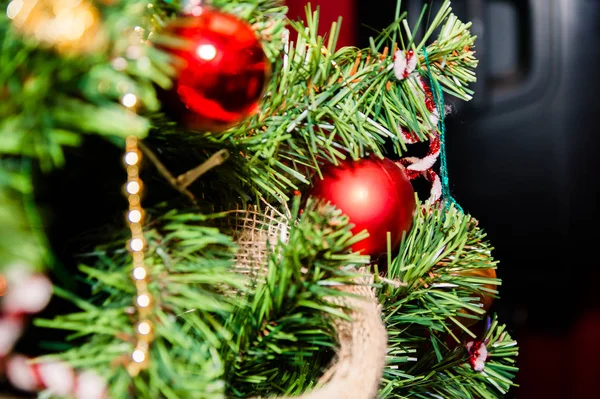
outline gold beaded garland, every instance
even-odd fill
[[[131,238],[128,243],[128,248],[132,255],[132,277],[136,285],[137,293],[134,301],[136,306],[138,319],[135,329],[136,337],[136,343],[128,364],[127,369],[131,376],[136,376],[142,370],[148,367],[149,361],[149,349],[153,336],[153,325],[149,319],[152,305],[152,298],[148,288],[148,273],[144,261],[144,254],[145,244],[142,225],[144,213],[140,201],[140,194],[143,186],[139,174],[139,165],[142,157],[138,145],[137,137],[129,136],[126,141],[126,151],[123,159],[127,169],[128,178],[125,188],[129,203],[129,207],[126,219],[129,225],[131,233]]]

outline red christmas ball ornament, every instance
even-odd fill
[[[163,44],[158,47],[174,56],[172,64],[177,72],[173,89],[161,95],[163,106],[167,113],[173,115],[187,127],[194,130],[219,132],[233,126],[250,116],[258,110],[258,106],[269,76],[270,66],[257,35],[250,25],[234,16],[208,7],[195,7],[192,12],[174,20],[166,26],[163,34],[179,38],[180,44],[167,46]]]
[[[416,205],[415,195],[412,185],[402,169],[388,158],[380,159],[372,157],[355,161],[345,161],[338,165],[329,165],[322,169],[323,178],[314,177],[313,185],[308,194],[318,198],[327,200],[348,215],[351,223],[355,225],[352,230],[355,234],[365,229],[369,232],[369,237],[357,243],[352,247],[353,251],[359,251],[373,258],[387,252],[387,232],[390,232],[392,249],[398,248],[403,232],[407,232],[411,228]]]

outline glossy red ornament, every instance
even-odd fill
[[[373,260],[380,255],[387,252],[387,232],[391,232],[391,246],[393,251],[399,246],[403,233],[411,228],[416,205],[415,194],[412,186],[403,170],[391,160],[372,157],[355,161],[345,161],[338,165],[329,165],[322,169],[323,179],[314,178],[313,186],[307,194],[327,200],[340,209],[349,216],[350,222],[356,226],[352,230],[355,234],[365,229],[369,232],[369,237],[355,244],[352,249],[370,255]]]
[[[159,47],[174,56],[172,65],[178,70],[173,89],[161,96],[163,108],[190,129],[216,132],[224,130],[237,124],[256,112],[270,72],[269,64],[257,35],[250,25],[234,16],[208,7],[195,7],[190,14],[176,19],[167,25],[163,34],[182,39],[181,44],[176,47],[163,45]]]

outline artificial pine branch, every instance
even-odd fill
[[[423,397],[434,394],[444,397],[471,398],[477,397],[496,398],[502,397],[510,387],[516,371],[513,358],[517,352],[514,342],[496,320],[485,337],[479,337],[460,322],[460,318],[482,318],[485,312],[478,307],[479,300],[478,293],[495,296],[498,291],[486,289],[484,285],[499,285],[498,279],[470,276],[469,272],[497,267],[497,263],[491,256],[492,248],[474,219],[451,206],[449,210],[427,204],[421,206],[415,217],[412,229],[403,241],[398,255],[388,267],[387,278],[400,284],[384,283],[380,293],[380,301],[384,307],[384,319],[388,328],[390,353],[385,375],[386,382],[381,390],[391,397]],[[497,363],[488,362],[483,373],[473,372],[469,367],[463,340],[475,341],[489,339],[490,354],[497,349]],[[449,349],[449,344],[458,345],[458,349]]]
[[[449,331],[448,323],[449,318],[454,318],[452,322],[460,324],[455,318],[459,311],[466,311],[481,315],[485,312],[477,306],[479,300],[472,295],[480,292],[484,284],[499,284],[498,280],[485,278],[472,278],[465,274],[469,271],[496,268],[496,263],[491,256],[491,246],[484,240],[485,234],[477,226],[475,220],[452,207],[447,211],[424,204],[416,214],[412,229],[402,243],[398,255],[388,267],[387,278],[402,283],[397,285],[388,284],[382,288],[380,299],[389,310],[386,317],[386,322],[397,326],[410,325],[418,329],[428,329],[441,332]],[[419,339],[424,338],[420,330],[413,335]],[[467,328],[459,325],[468,334],[472,334]],[[488,296],[496,293],[486,292]]]
[[[146,260],[150,275],[150,289],[156,302],[154,311],[155,339],[150,354],[152,361],[149,371],[131,379],[138,397],[190,397],[222,397],[225,385],[229,394],[243,397],[242,393],[263,392],[297,393],[310,388],[329,359],[323,351],[334,346],[335,333],[331,327],[332,318],[347,316],[327,299],[343,294],[335,288],[349,283],[356,275],[356,266],[367,263],[368,257],[347,253],[348,248],[363,236],[351,234],[347,216],[331,206],[309,202],[300,218],[298,201],[290,222],[289,242],[277,244],[269,255],[264,283],[252,284],[231,270],[233,244],[229,237],[208,226],[215,216],[173,210],[149,224],[152,228],[145,234],[149,244]],[[60,288],[56,294],[72,301],[81,308],[83,312],[59,316],[52,320],[36,320],[37,326],[74,331],[68,340],[73,342],[73,348],[61,354],[40,358],[65,360],[75,367],[95,370],[107,380],[114,397],[127,397],[132,386],[116,382],[125,378],[122,363],[131,351],[132,322],[130,301],[136,291],[128,278],[129,256],[117,240],[114,245],[93,252],[99,259],[94,267],[80,266],[91,284],[92,300],[87,302]],[[306,379],[306,384],[297,384],[301,375]],[[214,371],[199,378],[208,368]],[[232,289],[240,294],[232,295]]]
[[[158,34],[164,25],[179,10],[180,4],[156,0],[148,2],[119,1],[109,5],[97,4],[101,14],[103,30],[109,41],[108,50],[79,57],[59,56],[54,50],[43,47],[33,39],[22,35],[13,28],[6,13],[0,13],[0,154],[21,154],[39,159],[45,171],[62,165],[62,146],[79,144],[78,136],[82,134],[98,134],[121,139],[129,135],[145,137],[150,127],[147,115],[160,109],[155,87],[169,88],[174,73],[166,54],[152,46],[150,40],[160,42]],[[277,0],[214,1],[214,5],[237,15],[253,24],[264,39],[263,46],[270,59],[275,59],[282,49],[281,33],[285,24],[285,7]],[[142,106],[136,109],[145,115],[140,116],[117,104],[125,93],[134,93]],[[133,44],[138,46],[140,53],[133,58],[127,56],[127,51]],[[3,0],[0,4],[4,10],[8,3]]]
[[[506,331],[506,326],[501,326],[495,317],[486,335],[480,339],[487,342],[489,357],[484,370],[480,372],[473,370],[469,364],[467,350],[461,345],[451,349],[443,342],[438,340],[438,358],[430,349],[428,353],[423,353],[421,358],[408,373],[403,373],[396,370],[389,372],[380,393],[382,397],[397,398],[428,398],[434,396],[449,398],[474,399],[478,398],[495,399],[502,398],[514,384],[512,381],[518,369],[515,365],[518,352],[515,342]],[[420,368],[420,372],[415,371]]]
[[[260,114],[245,124],[231,130],[229,135],[208,138],[225,145],[232,140],[242,145],[246,160],[254,171],[262,171],[250,180],[271,195],[286,199],[289,192],[308,179],[310,174],[319,174],[319,166],[324,163],[335,163],[348,157],[359,158],[368,153],[382,155],[385,142],[392,142],[399,156],[406,150],[403,129],[413,133],[421,140],[427,140],[436,127],[426,106],[427,94],[416,75],[399,82],[393,75],[393,58],[384,41],[370,49],[345,48],[335,51],[336,26],[329,32],[329,40],[317,35],[318,13],[307,8],[307,25],[291,23],[298,36],[296,43],[290,43],[286,58],[278,62]],[[474,80],[473,71],[477,64],[471,49],[475,39],[469,32],[469,24],[463,24],[450,14],[449,2],[445,2],[433,23],[434,28],[444,24],[437,40],[428,47],[434,75],[446,90],[464,99],[471,94],[465,86]],[[387,38],[394,31],[402,38],[400,20],[384,33]],[[413,41],[409,33],[407,42]]]
[[[317,35],[318,13],[307,10],[308,26],[293,21],[291,28],[298,31],[298,41],[289,46],[286,64],[282,59],[285,8],[272,0],[218,2],[214,4],[255,24],[265,38],[263,43],[269,57],[274,62],[271,83],[259,115],[220,137],[208,136],[196,144],[201,146],[204,141],[242,151],[249,166],[245,177],[254,189],[285,200],[290,191],[297,189],[322,162],[335,162],[348,156],[357,158],[371,152],[381,156],[384,143],[392,139],[399,155],[405,150],[401,128],[406,128],[425,141],[432,127],[424,109],[424,93],[413,83],[402,83],[398,92],[391,70],[392,55],[380,48],[361,50],[353,48],[334,50],[337,27],[333,27],[327,40]],[[169,41],[160,32],[179,6],[156,1],[149,10],[135,4],[101,8],[108,18],[105,25],[117,53],[112,60],[101,54],[79,60],[57,58],[53,52],[29,44],[10,28],[10,22],[5,18],[0,27],[6,31],[5,45],[1,55],[7,60],[21,59],[20,53],[31,62],[3,64],[0,86],[8,88],[0,115],[4,115],[0,137],[7,141],[0,151],[39,157],[47,169],[61,164],[63,145],[76,145],[80,133],[104,134],[115,140],[130,134],[146,137],[151,121],[115,104],[123,93],[123,87],[138,97],[142,113],[149,116],[159,105],[153,85],[168,89],[173,72],[167,55],[148,44]],[[449,7],[446,2],[432,25],[443,23],[447,19],[452,28],[444,28],[438,40],[443,45],[428,47],[432,62],[442,84],[447,85],[468,75],[476,63],[444,58],[472,43],[467,26],[448,16]],[[149,63],[149,69],[142,68],[143,63],[128,61],[124,70],[116,70],[110,63],[126,50],[124,39],[110,33],[127,24],[132,27],[132,34],[151,39],[140,47]],[[40,115],[40,108],[48,111],[43,126],[29,115]],[[68,80],[58,80],[49,65],[56,71],[69,70]],[[50,103],[46,93],[50,87],[60,95]],[[25,140],[19,139],[24,131],[36,132]],[[166,126],[155,124],[154,136]],[[400,33],[400,22],[389,32]],[[23,76],[36,76],[35,81],[24,80]],[[141,26],[138,31],[133,32],[133,26]],[[453,85],[453,91],[464,93]],[[444,62],[449,66],[445,69],[440,67]]]
[[[245,398],[251,395],[297,394],[312,388],[332,355],[336,336],[332,323],[335,318],[346,317],[342,309],[332,303],[331,298],[346,295],[336,288],[352,283],[357,274],[357,267],[368,262],[368,258],[347,252],[351,245],[364,235],[351,235],[348,217],[332,206],[309,200],[303,209],[302,216],[298,218],[299,202],[297,197],[290,221],[289,237],[287,242],[280,242],[272,249],[255,288],[246,293],[246,302],[233,313],[226,326],[234,335],[233,346],[224,348],[223,356],[228,372],[227,380],[230,394],[235,397]]]
[[[74,333],[66,339],[74,346],[69,351],[39,359],[59,359],[67,361],[75,367],[94,370],[107,380],[112,397],[126,398],[131,397],[189,397],[191,392],[202,398],[223,398],[223,365],[217,351],[231,339],[231,333],[223,327],[222,322],[235,307],[235,299],[225,293],[233,289],[241,289],[244,285],[242,277],[231,272],[235,246],[229,237],[208,226],[208,221],[218,215],[204,215],[194,212],[172,210],[148,224],[152,227],[145,233],[149,248],[145,259],[149,273],[149,288],[155,301],[153,307],[154,340],[150,355],[152,360],[148,371],[131,380],[124,366],[133,344],[132,299],[136,291],[130,280],[130,255],[123,249],[124,236],[120,236],[113,244],[98,249],[93,253],[98,260],[93,267],[80,267],[90,283],[91,300],[79,299],[67,291],[57,290],[56,294],[74,302],[82,312],[58,316],[53,320],[36,320],[37,326],[70,330]]]
[[[0,159],[0,227],[0,272],[7,268],[19,265],[27,266],[35,270],[43,269],[43,265],[50,257],[45,236],[42,234],[40,218],[35,205],[33,195],[33,188],[30,181],[31,171],[30,160],[10,159]]]
[[[113,39],[111,46],[117,53],[104,52],[80,57],[58,56],[56,52],[17,32],[5,12],[0,15],[0,114],[0,137],[6,138],[16,145],[8,146],[0,145],[0,154],[21,154],[39,159],[41,167],[46,171],[62,164],[62,145],[78,145],[77,136],[83,134],[99,134],[114,137],[123,137],[128,134],[145,136],[149,126],[145,119],[115,104],[125,92],[135,93],[150,109],[156,109],[157,104],[152,86],[153,81],[146,76],[133,78],[128,71],[116,71],[111,65],[111,56],[119,57],[118,49],[124,52],[132,35],[134,26],[149,24],[146,5],[121,2],[110,7],[100,7],[105,18],[102,22],[107,36]],[[159,81],[166,76],[154,70],[151,75]],[[137,70],[134,62],[129,61],[130,69]],[[129,27],[128,33],[123,35],[123,27]]]
[[[276,0],[215,0],[213,4],[250,22],[260,35],[273,72],[259,114],[220,135],[184,130],[161,112],[155,88],[169,89],[175,74],[168,56],[150,44],[178,41],[159,33],[182,5],[177,2],[123,2],[100,8],[112,51],[77,58],[63,57],[14,31],[4,13],[0,13],[0,154],[39,162],[44,172],[64,164],[63,146],[77,146],[86,134],[99,134],[121,146],[125,135],[150,136],[145,140],[175,176],[204,163],[217,151],[229,151],[230,159],[185,189],[202,203],[220,210],[240,202],[285,202],[292,191],[310,180],[322,163],[383,153],[384,144],[391,142],[398,156],[405,152],[405,131],[424,141],[435,131],[420,74],[431,73],[447,93],[467,101],[473,93],[466,86],[474,80],[473,38],[467,25],[452,16],[449,0],[444,2],[423,38],[414,38],[403,15],[366,49],[334,48],[339,27],[335,23],[327,38],[317,35],[319,14],[307,9],[307,25],[294,21],[290,25],[299,38],[284,51],[285,8]],[[83,311],[36,322],[40,326],[70,330],[70,350],[52,357],[66,360],[76,367],[92,369],[107,378],[113,397],[214,397],[266,394],[297,394],[313,388],[327,359],[327,349],[335,347],[331,321],[346,315],[326,299],[341,293],[331,287],[350,283],[356,267],[367,260],[347,252],[353,240],[347,218],[333,208],[308,204],[297,224],[294,211],[288,245],[279,242],[270,252],[264,281],[245,282],[231,272],[234,244],[211,216],[194,211],[158,208],[146,236],[150,245],[147,260],[152,277],[150,287],[156,302],[154,316],[155,334],[149,370],[132,379],[120,364],[132,350],[133,322],[131,300],[136,291],[129,278],[129,255],[123,248],[126,237],[98,249],[95,267],[80,267],[90,284],[90,298],[82,299],[57,288],[57,295],[73,301]],[[471,218],[451,209],[448,214],[425,205],[380,284],[379,296],[389,333],[389,360],[380,397],[424,397],[497,398],[509,389],[514,373],[515,342],[496,321],[487,334],[492,358],[480,374],[470,369],[462,346],[452,349],[444,337],[483,339],[460,323],[458,316],[482,317],[476,294],[485,291],[484,284],[499,284],[497,280],[463,276],[462,271],[496,267],[483,233]],[[396,51],[415,51],[419,67],[414,74],[400,81],[393,74],[393,57]],[[31,190],[30,173],[14,174],[9,162],[1,162],[0,176],[12,182],[0,181],[0,198],[11,184],[25,179],[20,196]],[[125,57],[131,36],[122,37],[123,25],[132,36],[141,35],[142,63]],[[125,86],[141,103],[137,114],[118,105]],[[123,68],[112,61],[121,58],[127,62]],[[441,28],[438,37],[431,41],[435,29]],[[19,230],[20,219],[9,233]],[[425,9],[417,24],[424,23]],[[16,209],[2,204],[0,210]]]

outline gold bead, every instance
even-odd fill
[[[130,195],[129,198],[129,202],[130,206],[135,207],[139,206],[140,204],[140,199],[139,195],[135,194],[136,195]]]
[[[132,235],[133,238],[142,238],[143,236],[142,227],[140,223],[131,223],[130,226],[130,228]]]
[[[132,352],[132,360],[137,363],[143,363],[146,359],[146,353],[140,349],[137,349]]]
[[[142,214],[140,210],[134,209],[128,212],[128,220],[132,223],[138,223],[140,222],[142,218]]]
[[[132,178],[137,178],[139,175],[139,170],[137,166],[135,165],[131,165],[127,167],[127,172],[129,177]]]
[[[139,265],[143,266],[144,255],[143,252],[137,252],[133,253],[133,260],[135,265]]]
[[[133,108],[137,103],[137,97],[132,93],[128,93],[124,94],[121,100],[121,102],[125,107],[129,108]]]
[[[147,274],[147,272],[145,268],[140,266],[141,267],[138,267],[134,268],[133,273],[133,278],[136,280],[143,280],[146,278]]]
[[[137,330],[140,335],[146,336],[150,334],[152,330],[152,328],[151,324],[147,321],[143,321],[139,323],[138,322]]]
[[[151,300],[149,295],[144,293],[139,295],[136,300],[137,305],[142,308],[148,307],[150,304]]]
[[[135,165],[138,163],[140,158],[137,152],[135,151],[131,151],[127,152],[124,158],[125,163],[130,166]]]
[[[139,182],[134,180],[127,183],[126,188],[127,193],[132,194],[132,195],[137,194],[140,192],[141,186]]]
[[[142,239],[138,238],[135,238],[130,241],[130,249],[135,252],[142,251],[144,247],[144,243]]]
[[[126,146],[129,147],[133,148],[136,147],[138,142],[136,137],[134,136],[128,136],[126,140]]]

